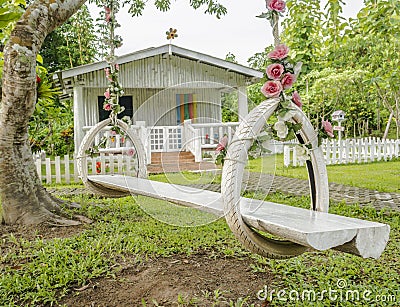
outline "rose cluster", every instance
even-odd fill
[[[298,63],[294,66],[288,61],[289,49],[285,44],[277,44],[274,49],[267,55],[271,63],[267,67],[265,72],[267,80],[261,88],[262,94],[268,98],[279,98],[279,104],[276,111],[278,121],[273,126],[277,136],[282,139],[286,138],[290,131],[296,132],[301,128],[301,124],[291,120],[297,112],[295,105],[301,109],[302,105],[301,97],[297,91],[292,92],[291,98],[285,95],[285,91],[291,89],[301,69],[302,62]],[[279,41],[278,34],[278,19],[286,9],[286,2],[282,0],[266,0],[266,6],[269,11],[256,17],[268,19],[274,29],[274,35],[275,41]],[[332,125],[327,121],[323,120],[319,135],[319,137],[334,137]]]
[[[107,89],[104,94],[105,98],[104,104],[103,106],[104,110],[108,111],[112,111],[117,114],[122,111],[120,106],[118,103],[118,98],[124,94],[124,92],[121,86],[118,81],[119,64],[115,64],[113,69],[109,68],[111,67],[104,68],[107,80],[109,81],[109,85]]]
[[[269,65],[266,69],[266,75],[269,80],[261,87],[261,92],[268,98],[276,98],[282,96],[284,99],[283,91],[291,88],[297,77],[293,69],[293,65],[288,62],[287,59],[289,53],[289,49],[286,45],[280,44],[275,47],[275,49],[268,54],[268,57],[273,63]],[[292,100],[300,109],[302,105],[300,95],[295,91],[292,95]]]

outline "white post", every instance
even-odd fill
[[[357,140],[357,162],[360,163],[361,163],[362,148],[361,141],[359,140]]]
[[[145,164],[150,164],[151,162],[151,149],[149,137],[150,137],[148,131],[151,131],[146,128],[146,122],[144,121],[136,121],[135,124],[139,127],[138,132],[138,136],[143,145],[145,153]]]
[[[55,159],[55,171],[56,179],[56,183],[61,183],[61,161],[60,156],[56,156]]]
[[[182,138],[182,145],[184,145],[183,149],[186,151],[190,150],[188,149],[189,145],[192,140],[189,139],[190,134],[188,130],[189,130],[189,126],[191,126],[192,121],[191,119],[187,119],[183,121]]]
[[[199,129],[195,129],[195,133],[194,135],[195,141],[194,139],[195,149],[195,162],[201,162],[202,160],[202,153],[201,144],[200,135],[200,131]]]
[[[368,144],[368,139],[364,139],[364,162],[368,162],[369,147],[368,146],[369,142]]]
[[[100,174],[104,175],[105,173],[106,175],[106,163],[105,156],[102,152],[100,155],[101,170]]]
[[[233,130],[231,126],[228,126],[227,135],[228,133],[228,142],[229,142],[231,141],[234,134]]]
[[[339,152],[338,159],[339,159],[338,164],[342,164],[343,162],[343,141],[342,143],[341,139],[339,139],[338,144],[338,148]]]
[[[248,105],[247,88],[246,86],[242,86],[238,88],[238,113],[239,121],[241,121],[247,116],[248,112]]]
[[[356,149],[356,142],[353,138],[351,142],[352,150],[352,155],[351,162],[354,163],[355,163],[356,159],[356,154],[357,156]]]
[[[37,158],[35,162],[36,164],[36,168],[40,181],[42,181],[42,169],[41,160],[39,157],[38,160]]]
[[[78,182],[80,181],[78,171],[77,160],[75,155],[73,158],[74,168],[73,166],[74,172],[74,182]]]
[[[345,151],[345,156],[344,163],[346,163],[346,164],[350,162],[350,147],[351,145],[349,140],[347,139],[343,141],[344,143],[345,149],[344,147]]]
[[[292,162],[293,166],[297,166],[298,165],[297,156],[297,151],[295,146],[293,149],[293,160]]]
[[[114,173],[114,154],[110,154],[109,157],[109,172],[112,176]]]
[[[382,142],[382,140],[378,138],[377,143],[377,159],[379,162],[382,158],[382,151],[384,151],[385,153],[386,150],[384,142]]]
[[[118,158],[118,173],[121,174],[123,170],[123,155],[118,155],[117,160]]]
[[[375,161],[376,155],[376,145],[375,140],[373,137],[370,142],[370,156],[371,162]]]
[[[77,153],[82,140],[84,136],[84,132],[82,129],[84,125],[84,110],[83,91],[83,87],[79,86],[74,86],[73,91],[73,101],[74,123],[74,138],[75,150],[75,154]]]
[[[64,155],[64,161],[65,177],[65,183],[68,184],[70,183],[70,168],[69,155],[67,154],[68,155]]]
[[[332,164],[337,164],[337,144],[335,140],[332,140],[331,145],[332,143]]]
[[[50,158],[46,158],[45,161],[46,168],[45,166],[46,172],[46,182],[47,184],[51,184],[52,179],[51,166],[51,162]]]
[[[291,149],[289,145],[284,145],[283,152],[284,150],[284,165],[285,167],[289,167],[290,163],[290,153]]]
[[[331,141],[329,140],[324,140],[323,144],[326,144],[325,157],[325,162],[327,165],[331,164]]]

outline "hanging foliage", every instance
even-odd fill
[[[108,32],[108,36],[106,40],[106,44],[109,49],[109,53],[106,58],[108,65],[105,69],[105,75],[108,82],[108,86],[104,94],[105,98],[103,109],[110,112],[110,118],[115,122],[118,114],[124,111],[124,108],[120,106],[119,99],[124,93],[121,85],[119,82],[119,66],[116,62],[115,49],[119,48],[122,44],[122,38],[115,34],[115,29],[121,26],[117,23],[116,15],[119,9],[119,1],[109,0],[104,2],[104,18]]]
[[[266,68],[265,73],[266,81],[261,88],[262,94],[267,98],[280,98],[280,102],[276,112],[277,121],[273,127],[276,136],[281,139],[285,139],[289,136],[290,132],[297,133],[301,128],[301,123],[295,123],[292,119],[296,112],[296,107],[302,109],[302,103],[301,98],[297,91],[291,90],[299,75],[302,68],[302,61],[294,65],[289,57],[290,50],[288,46],[280,43],[278,27],[279,19],[286,7],[285,1],[281,0],[266,0],[266,6],[269,11],[259,16],[269,20],[273,28],[273,32],[275,43],[275,48],[267,56],[270,64]],[[333,137],[333,133],[328,129],[330,122],[323,120],[321,137]]]

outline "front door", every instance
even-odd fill
[[[156,126],[151,128],[150,129],[150,144],[151,152],[170,152],[179,151],[182,147],[182,126]]]

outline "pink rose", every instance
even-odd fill
[[[297,105],[301,110],[302,106],[302,103],[301,98],[298,92],[296,91],[294,91],[292,95],[292,100],[296,106]]]
[[[111,111],[112,107],[112,105],[108,103],[104,105],[104,110],[109,111]]]
[[[104,95],[106,99],[110,99],[111,95],[109,91],[109,89],[107,89],[104,93]]]
[[[279,12],[283,12],[285,9],[286,4],[285,3],[283,0],[267,0],[267,7],[270,11],[271,10]]]
[[[226,149],[226,147],[228,143],[228,138],[225,134],[220,140],[216,148],[216,153],[220,153],[222,150]]]
[[[268,58],[277,60],[281,60],[285,58],[286,58],[289,52],[289,48],[285,45],[284,44],[280,44],[275,47],[275,49],[268,54]]]
[[[119,71],[119,64],[115,64],[115,67],[116,71]]]
[[[110,67],[109,69],[108,67],[104,69],[105,71],[106,76],[108,77],[110,74]]]
[[[261,88],[261,92],[268,98],[272,98],[279,97],[280,94],[283,89],[282,84],[278,81],[267,81]]]
[[[284,71],[284,66],[280,64],[271,64],[267,67],[266,72],[268,78],[275,80],[279,80],[281,77]]]
[[[111,18],[111,9],[108,7],[103,8],[105,9],[105,18],[106,22],[109,22]]]
[[[295,75],[290,73],[286,73],[283,77],[281,81],[284,90],[285,89],[289,89],[293,84],[296,80],[296,76]]]
[[[324,130],[329,137],[334,137],[332,124],[327,120],[328,121],[322,120],[322,125]]]
[[[131,148],[127,151],[127,155],[129,156],[133,156],[135,154],[135,150],[132,148]]]

